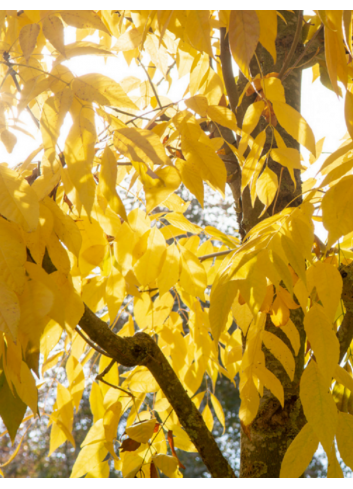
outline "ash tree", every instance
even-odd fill
[[[21,454],[21,432],[34,430],[39,418],[47,415],[51,455],[63,444],[75,446],[73,426],[87,381],[93,424],[87,431],[73,466],[71,477],[108,477],[113,466],[124,477],[182,477],[184,467],[177,454],[197,451],[212,477],[301,477],[320,443],[328,460],[327,477],[343,477],[340,460],[353,469],[353,379],[352,375],[353,299],[352,285],[353,179],[352,11],[322,10],[305,17],[302,11],[200,10],[181,11],[131,10],[1,10],[0,15],[0,136],[3,149],[19,157],[15,164],[0,163],[0,415],[15,448],[3,467]],[[346,135],[341,145],[323,161],[318,177],[301,182],[301,173],[320,156],[323,140],[316,143],[313,131],[300,113],[301,71],[310,68],[323,85],[345,99]],[[226,415],[217,394],[218,378],[228,379],[230,396],[237,379],[241,403],[238,414],[241,425],[240,472],[236,474],[212,434],[215,416],[227,432]],[[200,226],[186,218],[189,202],[180,197],[180,188],[205,207],[205,195],[231,196],[234,212],[234,232],[227,234],[210,225]],[[92,55],[86,75],[75,74],[75,59]],[[116,68],[113,77],[101,74],[100,56]],[[315,235],[315,221],[322,222],[328,234],[325,243]],[[29,135],[35,138],[36,147],[23,157]],[[55,403],[47,403],[40,394],[44,383]],[[311,154],[306,160],[300,155],[301,146]],[[56,376],[57,367],[65,367],[65,376]],[[186,80],[181,96],[176,87]],[[119,76],[124,64],[128,75]]]

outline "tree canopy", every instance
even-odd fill
[[[338,456],[353,470],[353,252],[353,79],[352,10],[319,10],[309,17],[301,11],[249,10],[140,10],[0,10],[0,142],[9,154],[34,137],[38,146],[14,166],[0,163],[0,415],[15,449],[2,468],[21,455],[22,434],[33,429],[39,417],[47,416],[50,433],[49,457],[64,443],[75,446],[74,423],[87,384],[92,417],[70,477],[108,477],[112,466],[125,477],[182,477],[184,467],[178,457],[179,451],[198,452],[212,477],[301,477],[320,444],[328,457],[328,477],[344,477]],[[323,144],[300,113],[301,70],[309,67],[325,87],[344,99],[347,132],[341,145],[323,161],[316,177],[301,182],[301,173],[319,158]],[[240,393],[241,471],[236,475],[212,434],[215,417],[227,432],[226,414],[217,395],[216,382],[221,377]],[[193,198],[204,208],[211,194],[223,199],[228,191],[234,207],[234,233],[226,233],[211,225],[201,226],[185,216]],[[82,55],[116,59],[116,77],[103,76],[92,63],[87,74],[77,76],[66,62]],[[180,78],[188,80],[183,95],[176,99],[174,87]],[[315,233],[315,222],[321,222],[328,233],[325,243]],[[120,78],[119,59],[133,74]],[[52,408],[41,395],[44,388],[54,400]],[[301,146],[310,152],[308,159],[301,156]],[[65,376],[57,376],[58,367],[65,369]]]

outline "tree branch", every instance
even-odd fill
[[[338,331],[337,335],[340,345],[340,352],[339,363],[341,362],[349,347],[353,339],[353,264],[346,266],[341,266],[339,271],[340,271],[343,281],[343,285],[342,298],[346,311],[344,318]]]
[[[283,74],[282,81],[287,77],[290,73],[299,63],[308,53],[311,48],[314,44],[315,41],[322,30],[323,28],[323,24],[321,24],[321,25],[314,34],[310,40],[305,46],[304,50],[301,55],[297,58],[293,64],[287,72]]]
[[[230,466],[220,450],[213,436],[208,429],[200,413],[190,398],[164,355],[158,346],[148,334],[141,332],[137,333],[132,337],[122,338],[113,333],[106,324],[100,319],[85,305],[85,312],[78,324],[92,341],[98,345],[124,367],[146,366],[152,374],[176,413],[182,425],[194,444],[206,466],[214,478],[232,478],[236,477]]]
[[[230,104],[231,109],[235,115],[239,98],[239,96],[237,88],[234,77],[232,65],[232,59],[230,51],[228,39],[228,35],[226,35],[226,28],[222,27],[220,30],[220,56],[222,72],[225,85]]]
[[[303,12],[301,9],[298,16],[297,27],[293,40],[290,50],[288,53],[284,62],[281,70],[278,76],[279,79],[283,79],[282,78],[286,71],[294,54],[298,44],[300,37],[302,29]]]

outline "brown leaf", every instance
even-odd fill
[[[156,467],[154,463],[152,462],[151,461],[150,470],[150,478],[159,478],[158,472]]]
[[[173,432],[172,430],[168,430],[168,434],[167,437],[172,454],[178,461],[179,467],[183,469],[185,469],[185,467],[180,461],[175,451],[173,439]]]
[[[134,440],[130,438],[126,438],[122,443],[120,447],[120,451],[123,452],[127,452],[125,451],[131,452],[136,450],[140,447],[141,443]]]

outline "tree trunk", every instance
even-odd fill
[[[299,332],[302,346],[296,359],[295,379],[291,382],[283,367],[264,347],[266,366],[281,382],[284,388],[285,402],[283,410],[277,399],[265,387],[258,414],[252,424],[241,431],[241,458],[240,477],[255,478],[278,478],[283,458],[288,447],[306,422],[299,397],[299,380],[303,371],[305,335],[303,325],[303,313],[296,310],[290,315]],[[296,206],[301,203],[301,183],[299,170],[295,170],[296,189],[287,170],[270,159],[269,166],[278,176],[279,188],[277,197],[263,217],[259,218],[263,206],[257,198],[252,208],[249,187],[245,189],[242,195],[242,232],[244,236],[261,220],[284,209],[287,205]],[[253,77],[259,73],[259,63],[263,75],[273,72],[280,73],[286,58],[294,42],[292,63],[303,51],[301,36],[298,37],[298,19],[301,27],[301,13],[295,10],[295,13],[281,12],[286,19],[287,24],[278,18],[278,34],[276,42],[277,52],[276,65],[267,51],[259,44],[254,58],[251,63],[251,73]],[[292,71],[283,81],[287,103],[300,112],[301,82],[301,70],[297,69]],[[287,338],[280,329],[274,326],[268,316],[265,329],[278,336],[293,351]],[[244,98],[238,114],[238,124],[241,125],[246,109],[257,98],[255,94]],[[299,149],[299,144],[278,125],[276,128],[283,138],[287,147]],[[257,128],[252,135],[254,137],[267,126],[267,122],[262,117]],[[264,153],[270,149],[272,136],[268,129]],[[243,90],[247,80],[241,75],[239,79],[239,93]]]

